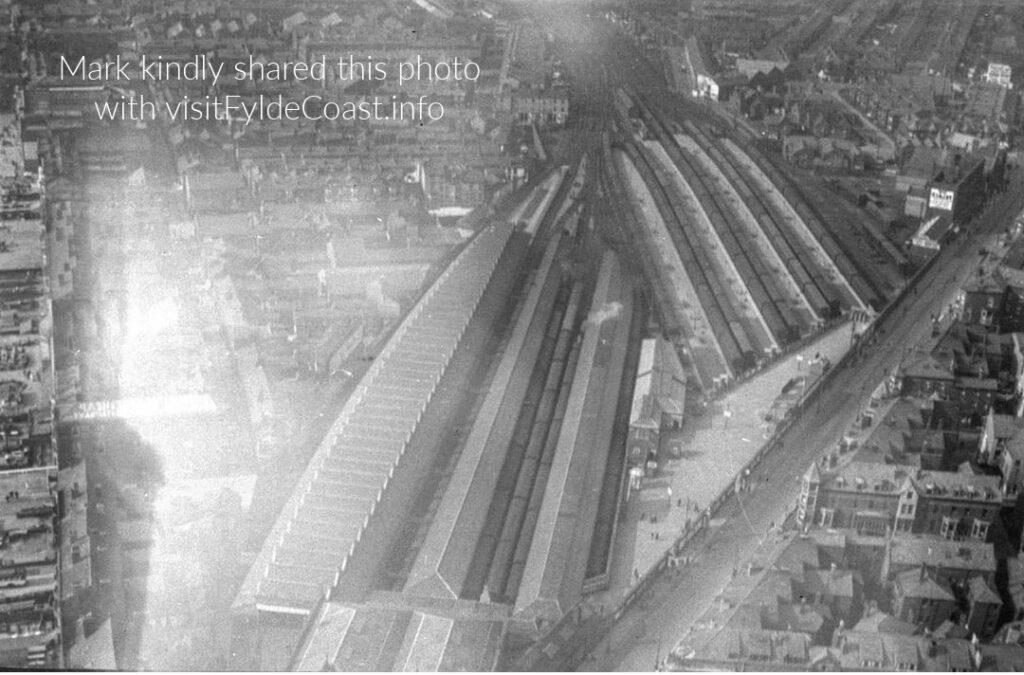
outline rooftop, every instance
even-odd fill
[[[481,232],[460,254],[395,331],[346,404],[310,462],[262,548],[235,600],[235,607],[261,607],[312,614],[325,593],[335,585],[380,500],[416,426],[423,407],[427,404],[491,271],[509,236],[510,228],[506,223]]]
[[[45,231],[41,219],[23,220],[0,220],[0,271],[13,271],[31,269],[41,269],[44,264],[44,239]]]
[[[768,665],[793,667],[810,665],[809,649],[812,643],[809,635],[800,632],[740,629],[728,628],[717,632],[708,640],[693,648],[682,645],[673,652],[673,658],[683,662],[690,660],[720,662],[749,662],[764,666]]]
[[[435,600],[390,593],[378,593],[367,602],[358,604],[327,602],[321,606],[314,624],[296,653],[292,668],[299,671],[410,670],[422,672],[489,671],[495,667],[505,629],[508,607],[463,601],[439,603]]]
[[[900,535],[892,538],[890,548],[890,560],[893,565],[917,567],[923,565],[932,568],[940,567],[944,568],[965,569],[994,573],[996,569],[996,561],[992,544],[975,541],[951,541],[939,536],[916,535]]]
[[[909,377],[946,380],[950,381],[954,381],[954,376],[951,371],[948,362],[944,362],[931,354],[917,356],[907,364],[902,370],[904,377]]]
[[[910,569],[897,574],[894,579],[894,583],[901,595],[905,597],[953,601],[954,597],[949,589],[944,585],[938,582],[929,575],[917,569]]]
[[[976,502],[983,501],[998,504],[1002,504],[1002,495],[1000,491],[1000,477],[991,475],[977,475],[958,472],[922,471],[914,477],[914,484],[919,493],[925,494],[946,499],[958,499]]]
[[[992,604],[1001,604],[1001,600],[998,594],[984,578],[975,576],[968,580],[968,590],[970,597],[973,602],[982,602]]]
[[[57,517],[56,474],[56,453],[53,438],[53,411],[54,385],[51,372],[50,307],[45,275],[44,224],[39,218],[41,199],[38,188],[29,181],[18,179],[0,182],[0,207],[7,218],[0,220],[0,495],[0,577],[8,581],[0,591],[0,614],[6,616],[0,641],[0,665],[24,665],[26,650],[40,651],[45,657],[44,666],[57,664],[59,639],[57,579],[58,542],[54,524]]]
[[[829,485],[830,489],[857,492],[865,491],[870,492],[896,493],[900,491],[908,479],[914,476],[918,471],[917,467],[906,465],[894,465],[855,461],[840,468],[838,472],[833,475]]]
[[[630,425],[643,426],[656,429],[661,425],[660,412],[678,415],[683,414],[683,403],[682,399],[685,394],[685,376],[674,353],[668,353],[665,341],[658,338],[650,338],[642,342],[630,416]]]
[[[909,485],[920,494],[936,498],[1001,504],[1000,477],[991,475],[983,475],[962,471],[957,472],[924,470],[913,464],[889,464],[859,457],[824,478],[823,482],[830,490],[897,495]]]
[[[962,639],[932,639],[921,636],[910,636],[892,633],[879,633],[856,630],[843,632],[836,637],[836,649],[842,670],[925,671],[964,671],[973,670],[969,650],[970,642]]]
[[[854,627],[853,630],[859,632],[870,632],[911,636],[915,634],[918,629],[916,625],[900,620],[887,613],[876,610],[862,618]]]

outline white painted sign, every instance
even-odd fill
[[[215,413],[217,409],[213,399],[207,394],[196,394],[192,395],[182,395],[123,399],[110,401],[95,401],[78,403],[72,409],[68,421],[79,421],[95,419],[137,419],[184,416]]]
[[[947,211],[952,211],[955,192],[951,190],[945,190],[936,188],[932,188],[930,192],[929,207]]]

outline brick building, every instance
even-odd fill
[[[508,108],[513,120],[520,123],[527,123],[534,122],[541,126],[563,125],[568,120],[569,112],[569,101],[568,92],[563,89],[554,89],[542,91],[536,91],[528,89],[514,91],[508,98]]]
[[[988,540],[992,523],[1003,506],[1005,495],[1001,489],[1001,477],[925,470],[915,466],[855,461],[833,472],[824,472],[814,463],[803,476],[798,517],[801,524],[835,528],[850,528],[862,534],[884,535],[888,532],[902,532],[932,534],[951,540]]]
[[[682,425],[685,396],[686,378],[677,354],[670,343],[660,337],[643,340],[630,415],[629,434],[627,442],[630,464],[641,465],[652,459],[652,453],[658,453],[662,428],[678,428]]]

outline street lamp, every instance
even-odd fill
[[[653,671],[658,671],[660,666],[661,658],[660,656],[662,647],[662,631],[660,627],[659,628],[658,639],[656,655]]]

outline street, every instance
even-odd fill
[[[645,594],[623,613],[609,632],[610,616],[585,617],[569,641],[574,648],[551,651],[530,664],[533,669],[565,669],[567,657],[580,664],[583,670],[621,670],[644,671],[655,668],[694,621],[704,613],[731,578],[738,561],[748,560],[758,549],[770,523],[781,523],[797,504],[801,477],[810,463],[831,450],[859,414],[867,398],[885,376],[892,373],[906,355],[906,348],[930,336],[931,316],[942,312],[955,297],[959,286],[976,265],[978,249],[987,246],[993,233],[1005,227],[1023,204],[1020,173],[1018,169],[1012,177],[1011,189],[994,197],[987,211],[972,225],[972,232],[945,247],[929,269],[893,301],[893,307],[876,326],[877,342],[857,357],[854,352],[818,393],[818,397],[781,437],[780,450],[768,454],[749,480],[756,489],[727,500],[705,532],[693,540],[680,556],[693,559],[691,564],[656,578]],[[603,89],[607,101],[612,88],[624,83],[653,96],[666,93],[660,70],[641,57],[636,46],[598,18],[588,19],[537,5],[537,16],[574,46],[568,60],[584,64],[579,82],[589,94]],[[711,115],[690,106],[686,113]]]
[[[784,451],[771,453],[753,473],[751,483],[759,488],[728,500],[715,518],[721,525],[696,539],[681,555],[694,557],[694,562],[676,575],[668,572],[654,584],[647,598],[630,607],[605,639],[589,651],[593,657],[582,665],[584,670],[649,670],[664,656],[692,623],[703,614],[730,580],[735,566],[756,553],[771,522],[780,523],[796,505],[801,477],[810,463],[832,448],[859,413],[864,400],[888,372],[893,372],[905,354],[903,347],[917,344],[931,332],[930,315],[944,311],[978,260],[977,249],[987,246],[993,234],[1003,229],[1024,204],[1024,186],[1019,169],[1012,177],[1010,190],[995,197],[973,227],[974,232],[947,246],[914,286],[894,301],[893,310],[877,325],[878,345],[864,349],[863,357],[846,365],[819,393],[818,403],[812,404],[781,438]]]

